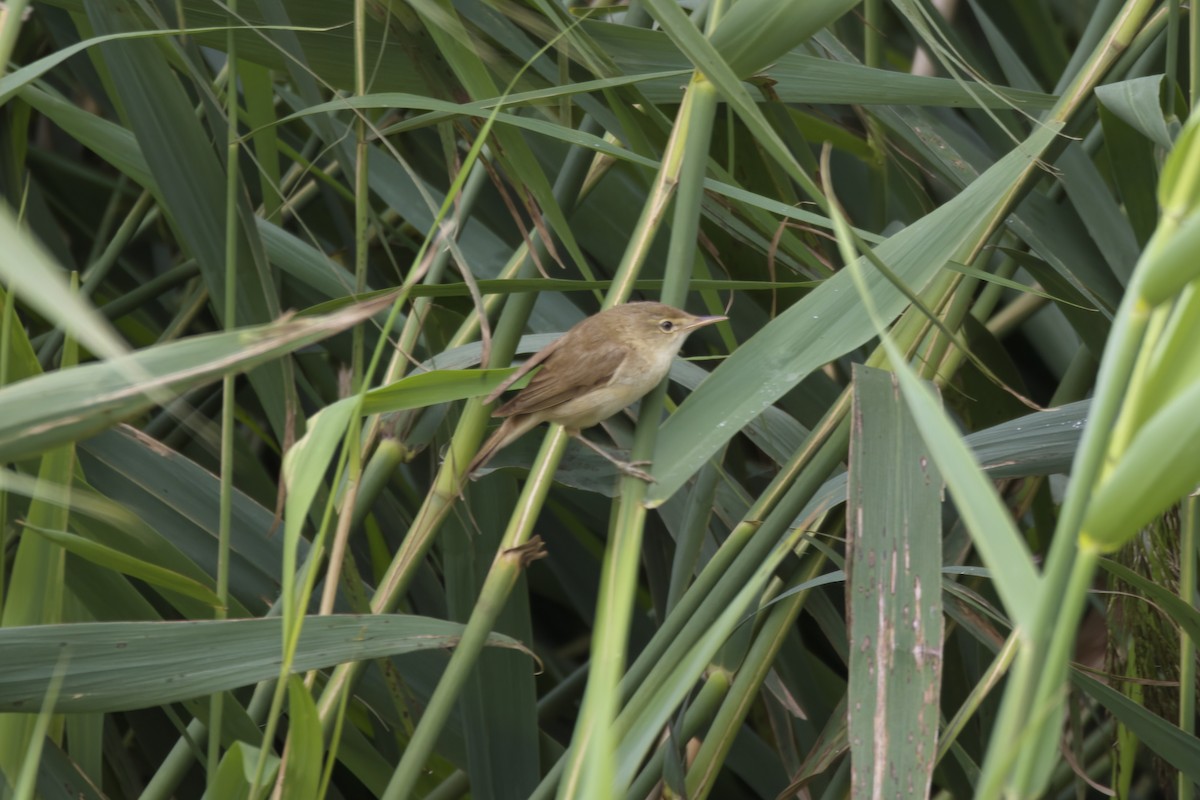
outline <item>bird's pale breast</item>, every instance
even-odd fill
[[[570,429],[582,429],[595,425],[619,412],[639,399],[660,383],[669,371],[672,362],[679,348],[653,349],[630,352],[615,372],[612,379],[607,385],[565,402],[547,412],[544,419],[562,424]]]

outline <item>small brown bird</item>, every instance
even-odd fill
[[[467,468],[470,476],[500,450],[542,422],[560,423],[573,437],[603,456],[624,472],[651,482],[653,478],[634,463],[622,461],[582,436],[580,431],[603,421],[645,395],[662,381],[686,338],[694,329],[728,319],[724,316],[696,316],[664,304],[652,302],[634,302],[608,309],[582,320],[560,338],[534,355],[484,400],[492,403],[507,387],[537,366],[543,367],[516,396],[491,414],[505,420],[486,442]]]

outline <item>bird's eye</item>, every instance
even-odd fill
[[[659,328],[664,332],[670,332],[675,329],[675,324],[670,320],[662,320],[659,324]]]

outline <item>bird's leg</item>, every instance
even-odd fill
[[[637,467],[648,466],[653,462],[643,460],[639,461],[623,461],[599,445],[592,442],[583,436],[579,430],[569,430],[568,433],[574,438],[606,459],[625,474],[638,478],[648,483],[654,483],[655,479],[648,473]]]

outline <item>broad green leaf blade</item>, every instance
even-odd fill
[[[1098,110],[1112,177],[1130,224],[1143,247],[1152,234],[1158,222],[1158,206],[1156,190],[1157,174],[1156,147],[1125,121],[1101,104]]]
[[[1090,401],[1084,400],[1054,409],[1033,413],[971,434],[964,439],[984,469],[995,479],[1069,472],[1087,417]]]
[[[360,413],[362,395],[355,395],[336,402],[313,415],[304,436],[285,454],[281,475],[287,490],[285,505],[284,554],[282,567],[283,589],[283,614],[289,625],[288,631],[295,630],[296,616],[301,613],[304,600],[297,591],[295,579],[302,539],[301,535],[310,510],[341,443],[345,439],[351,420]]]
[[[26,711],[37,708],[62,654],[67,656],[62,692],[54,709],[58,712],[129,710],[170,703],[252,684],[279,675],[282,618],[273,617],[241,620],[137,623],[100,623],[34,626],[0,630],[0,649],[7,653],[5,670],[0,675],[0,710]],[[425,617],[398,615],[337,615],[306,618],[293,667],[296,673],[329,667],[337,663],[454,647],[463,626]],[[518,647],[515,640],[492,634],[488,643],[494,646]]]
[[[941,478],[918,429],[905,406],[893,373],[855,366],[851,438],[847,552],[847,596],[849,624],[849,728],[853,797],[924,798],[928,795],[937,747],[943,620],[941,604]]]
[[[156,193],[158,189],[154,179],[132,133],[124,128],[89,112],[76,105],[36,87],[27,87],[19,93],[20,98],[62,128],[74,138],[140,185]]]
[[[109,361],[41,375],[0,389],[0,460],[11,461],[41,452],[58,443],[77,440],[138,414],[162,399],[217,379],[226,374],[246,370],[334,334],[368,318],[382,306],[376,302],[322,317],[288,320],[229,332],[198,336],[147,348]]]
[[[55,543],[36,536],[23,537],[18,542],[12,564],[12,576],[0,613],[0,625],[9,630],[21,630],[20,626],[52,626],[63,621],[68,590],[65,579],[65,551]],[[25,710],[39,713],[17,714],[0,714],[0,773],[28,782],[32,780],[28,762],[40,749],[50,708],[44,704],[52,697],[61,697],[62,654],[45,665],[46,682],[37,698],[31,698]],[[42,457],[38,473],[39,481],[58,487],[69,487],[74,474],[75,450],[73,445],[67,444],[47,451]],[[29,508],[29,522],[35,525],[66,528],[69,518],[69,508],[56,502],[45,502],[35,497]],[[68,374],[76,370],[68,369],[63,371]],[[7,525],[7,520],[0,520],[0,524]]]
[[[32,536],[20,538],[11,567],[11,578],[0,617],[0,624],[6,627],[57,623],[63,621],[65,586],[63,579],[65,552],[60,546],[44,538]],[[47,451],[42,457],[38,469],[38,483],[52,487],[56,491],[68,491],[75,473],[75,451],[73,445],[67,444]],[[65,528],[69,520],[69,507],[54,499],[48,501],[37,498],[35,489],[35,496],[29,506],[28,523],[42,527]],[[6,741],[0,736],[0,747]]]
[[[46,800],[107,800],[107,798],[70,757],[54,741],[47,741],[44,746],[39,767],[37,787],[38,796]]]
[[[819,367],[859,347],[874,336],[874,330],[854,288],[848,270],[841,271],[773,320],[726,359],[665,423],[657,440],[653,473],[657,482],[649,489],[646,502],[654,507],[675,492],[697,469],[745,425]],[[1026,141],[988,170],[955,198],[879,245],[876,252],[902,281],[919,291],[947,261],[956,260],[988,230],[996,214],[1006,208],[1009,196],[1056,134],[1056,127],[1043,125]],[[881,316],[892,320],[908,304],[902,294],[863,260],[873,301]]]
[[[261,239],[268,258],[274,266],[329,298],[344,298],[351,294],[355,285],[355,278],[346,268],[297,236],[264,219],[259,219],[258,224],[258,234]],[[369,299],[361,295],[359,299]]]
[[[1096,97],[1111,112],[1163,149],[1168,150],[1172,147],[1174,139],[1167,127],[1159,98],[1164,75],[1153,75],[1097,86],[1095,91]]]
[[[4,382],[9,383],[39,374],[43,371],[31,344],[28,333],[22,324],[21,315],[15,311],[8,320],[8,331],[0,329],[0,339],[8,339],[8,352],[0,354],[6,361],[7,367]],[[4,287],[0,285],[0,316],[10,298],[10,292]],[[0,319],[0,326],[5,322]]]
[[[91,484],[98,492],[136,513],[140,523],[105,531],[95,527],[85,528],[78,516],[74,526],[86,535],[197,580],[206,581],[216,576],[220,485],[219,477],[179,452],[123,424],[79,443],[79,458]],[[231,616],[251,616],[237,611],[238,603],[254,614],[265,614],[280,590],[283,539],[277,534],[274,512],[235,488],[232,501],[230,568]]]
[[[288,741],[283,783],[281,787],[283,796],[300,800],[318,800],[323,765],[322,754],[324,749],[323,736],[315,703],[303,680],[294,674],[288,680]]]
[[[203,796],[208,800],[249,800],[252,795],[250,785],[260,753],[260,749],[243,741],[237,741],[229,749],[222,758],[210,791]],[[279,765],[279,757],[273,754],[268,754],[267,767],[264,771],[264,778],[268,783],[273,782]]]
[[[1104,177],[1079,143],[1071,143],[1055,162],[1059,178],[1078,214],[1114,274],[1127,281],[1138,259],[1141,248],[1123,210],[1107,188]]]
[[[493,800],[525,800],[539,781],[537,693],[535,678],[528,662],[519,653],[494,649],[482,653],[458,700],[467,748],[467,768],[472,786],[491,786]],[[446,581],[447,610],[451,618],[467,620],[479,599],[479,588],[501,542],[503,531],[500,526],[483,526],[479,531],[452,518],[441,532],[442,566]],[[533,636],[531,617],[535,603],[526,592],[517,591],[511,596],[494,624],[494,629],[524,641]],[[509,512],[514,498],[511,491],[500,491],[469,492],[470,516],[476,519],[499,519]],[[530,577],[519,577],[518,589],[523,589]]]
[[[800,45],[814,33],[832,22],[858,4],[858,0],[740,0],[725,13],[710,38],[713,46],[739,77],[747,77],[769,66],[782,56]]]
[[[772,91],[785,103],[934,106],[1007,108],[1013,106],[1033,110],[1050,108],[1055,98],[1045,93],[1000,87],[993,92],[976,84],[873,68],[815,57],[797,49],[778,58],[766,71],[773,84]],[[688,67],[692,64],[662,32],[589,20],[582,26],[600,46],[610,53],[627,74],[647,73],[672,67]],[[681,95],[680,82],[654,79],[640,84],[641,92],[652,101],[676,103]]]

